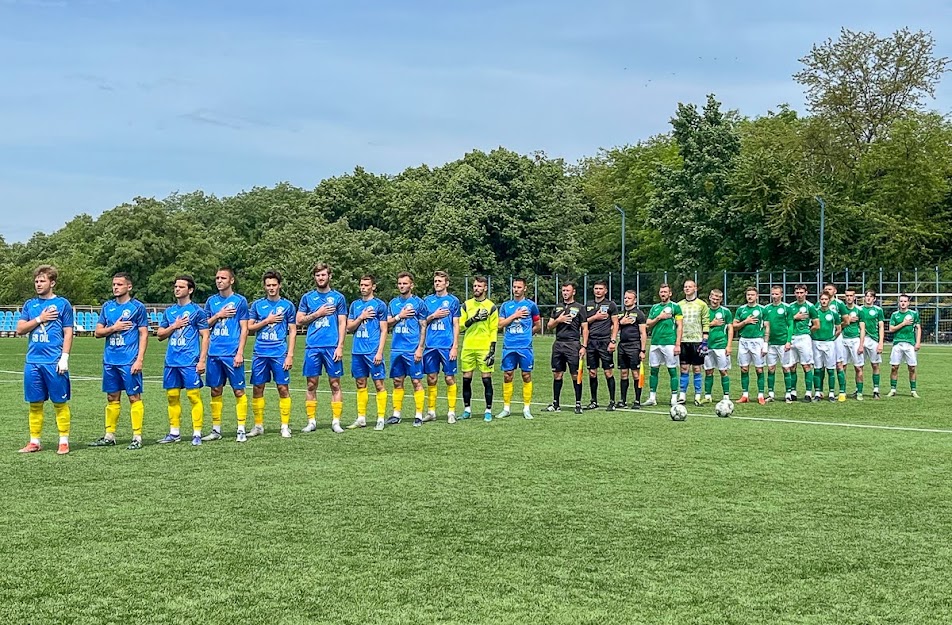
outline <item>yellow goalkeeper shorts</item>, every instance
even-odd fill
[[[461,371],[466,372],[478,370],[482,373],[494,372],[494,365],[487,365],[485,360],[489,353],[488,349],[479,350],[471,349],[462,349],[459,360]]]

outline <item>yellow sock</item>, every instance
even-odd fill
[[[402,405],[404,397],[405,392],[403,388],[395,388],[393,391],[393,407],[394,413],[399,414],[402,412]]]
[[[279,398],[279,409],[281,421],[282,425],[288,425],[290,420],[291,410],[291,397],[285,398]]]
[[[376,401],[377,415],[378,419],[385,417],[388,394],[386,390],[382,390],[377,392],[376,397]]]
[[[70,432],[71,415],[68,403],[54,403],[54,408],[58,431],[60,437],[68,437]]]
[[[217,396],[219,397],[212,396],[210,400],[211,414],[213,427],[217,426],[220,429],[223,411],[223,396]]]
[[[44,418],[44,402],[33,402],[29,404],[29,426],[31,439],[40,440]]]
[[[309,421],[316,419],[317,401],[315,400],[306,400],[305,405],[306,416]]]
[[[425,398],[425,394],[422,388],[419,390],[415,390],[413,394],[414,398],[415,408],[417,414],[422,414],[424,408]]]
[[[365,387],[361,388],[358,388],[356,392],[356,401],[357,417],[366,417],[367,408],[369,401],[369,389]]]
[[[428,387],[427,390],[427,394],[428,410],[435,413],[437,401],[438,389],[436,384]]]
[[[248,407],[248,398],[246,394],[236,398],[236,411],[237,423],[239,427],[244,427],[247,421]]]
[[[511,406],[510,405],[514,390],[513,391],[514,383],[512,382],[503,382],[503,401],[505,407]]]
[[[204,415],[204,408],[200,391],[199,389],[189,389],[186,394],[191,406],[191,415],[194,432],[202,431]],[[221,400],[221,396],[217,399]]]
[[[181,409],[180,396],[180,389],[167,389],[168,411],[168,415],[170,427],[173,430],[179,430],[180,426]]]
[[[116,431],[121,409],[121,404],[117,401],[114,402],[108,401],[105,410],[105,432],[114,434]]]
[[[251,401],[255,427],[263,427],[265,404],[265,399],[263,396],[257,398],[253,397]]]
[[[130,405],[131,423],[133,435],[135,437],[141,437],[142,433],[144,417],[144,406],[142,400],[135,402]]]
[[[457,399],[457,386],[455,383],[447,386],[447,396],[449,411],[455,412],[455,407]]]
[[[529,407],[532,401],[533,387],[533,381],[529,381],[523,383],[523,400],[525,407]]]
[[[343,402],[339,401],[332,401],[331,404],[332,418],[335,420],[339,420],[342,414]]]

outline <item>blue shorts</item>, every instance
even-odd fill
[[[521,348],[517,349],[504,349],[502,354],[501,371],[513,371],[517,368],[524,372],[532,372],[534,365],[534,351],[530,348]]]
[[[290,372],[284,369],[285,356],[277,357],[270,357],[254,356],[252,360],[252,366],[251,381],[252,385],[265,385],[273,379],[276,385],[289,385],[290,381]]]
[[[306,348],[303,368],[303,375],[306,377],[314,377],[321,376],[325,371],[329,378],[341,378],[343,375],[343,361],[334,361],[333,356],[336,348],[331,347],[327,348]]]
[[[64,374],[57,373],[55,364],[36,364],[26,363],[24,369],[24,397],[27,402],[31,403],[49,400],[55,403],[63,403],[69,400],[71,395],[70,381],[68,372]]]
[[[246,384],[244,363],[238,367],[234,367],[234,357],[227,356],[223,357],[209,357],[208,360],[206,374],[206,382],[209,387],[213,388],[224,387],[226,380],[233,390],[243,390]]]
[[[167,390],[172,389],[198,389],[203,387],[203,382],[201,377],[197,372],[195,366],[185,367],[174,367],[166,366],[164,370],[163,381],[163,388]]]
[[[439,374],[441,367],[445,376],[456,376],[458,368],[458,361],[449,359],[450,348],[425,348],[422,361],[423,371],[426,374]]]
[[[118,393],[124,391],[128,396],[140,395],[143,391],[143,379],[141,371],[136,374],[131,373],[131,365],[114,365],[104,364],[102,375],[102,391],[109,394]]]
[[[367,378],[369,377],[374,380],[383,380],[386,376],[385,366],[382,362],[378,365],[374,364],[374,354],[352,354],[351,367],[351,375],[356,379]]]
[[[391,352],[390,359],[390,378],[402,378],[408,375],[414,380],[419,380],[423,378],[422,362],[415,361],[413,352]]]

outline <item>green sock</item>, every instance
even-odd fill
[[[767,385],[766,390],[770,392],[774,392],[776,377],[775,371],[768,371],[767,378]]]
[[[741,370],[741,378],[742,390],[745,394],[749,392],[749,382],[750,378],[749,371]]]
[[[723,391],[724,395],[730,395],[730,377],[726,375],[721,378]]]
[[[791,383],[791,376],[790,372],[784,372],[784,376],[785,392],[789,394],[792,390]]]
[[[705,394],[709,396],[712,392],[714,384],[714,378],[713,374],[706,374],[704,382]]]
[[[873,375],[873,384],[875,389],[878,389],[880,385],[881,379],[881,374],[877,373]]]
[[[916,380],[910,380],[910,389],[913,391],[917,390],[916,389]]]
[[[895,390],[897,387],[898,379],[891,379],[890,382],[891,389]]]
[[[823,382],[824,384],[823,375],[824,373],[822,369],[816,368],[813,371],[814,390],[819,393],[822,393],[823,389]]]
[[[847,381],[845,369],[842,370],[837,370],[836,376],[838,381],[839,387],[841,393],[846,393],[846,387]]]
[[[796,368],[789,373],[790,378],[789,387],[792,392],[796,392],[798,380],[798,376]]]
[[[657,390],[659,374],[659,367],[651,367],[649,377],[649,389],[651,393],[655,393]]]
[[[828,379],[829,389],[831,393],[835,391],[835,386],[837,375],[836,369],[828,369]]]
[[[669,367],[668,370],[670,378],[671,393],[674,394],[678,392],[679,386],[679,381],[680,373],[679,368],[675,367]]]
[[[865,382],[856,382],[856,391],[859,396],[863,393],[864,383]]]
[[[759,395],[764,393],[765,376],[762,370],[761,370],[756,372],[757,386]]]

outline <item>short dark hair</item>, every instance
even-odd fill
[[[606,280],[601,279],[594,281],[593,287],[596,286],[603,286],[607,288],[608,285]]]
[[[661,283],[659,286],[659,291],[664,288],[671,290],[671,288],[669,284],[667,283]]]
[[[190,275],[186,274],[182,274],[177,276],[173,281],[173,287],[175,282],[181,281],[185,281],[190,289],[195,290],[195,283],[194,278]]]
[[[473,280],[474,283],[480,283],[488,285],[488,279],[484,276],[475,276]]]
[[[866,295],[872,294],[875,298],[878,295],[875,289],[869,288],[870,289],[866,289],[865,294]]]
[[[330,276],[332,275],[332,271],[330,267],[327,263],[323,262],[317,262],[312,266],[311,273],[312,276],[317,273],[321,271],[326,270]]]
[[[118,272],[113,275],[113,279],[123,279],[129,283],[130,285],[133,284],[132,276],[126,272]]]
[[[624,294],[626,295],[630,293],[631,294],[635,296],[637,300],[637,292],[633,289],[627,289]]]
[[[434,278],[436,277],[440,277],[444,278],[448,283],[449,281],[449,275],[446,271],[438,270],[434,272]]]
[[[276,279],[279,285],[283,283],[283,279],[281,273],[275,270],[267,270],[262,276],[262,283],[269,279]]]
[[[782,291],[783,291],[783,287],[780,285],[775,284],[771,286],[770,290],[778,289]]]
[[[222,266],[217,269],[217,272],[226,271],[229,273],[232,278],[235,278],[236,276],[234,269],[228,266]]]
[[[853,292],[854,294],[856,293],[856,289],[853,287],[847,287],[846,289],[845,287],[844,293],[848,293]]]
[[[377,282],[376,277],[373,275],[368,273],[363,275],[359,278],[359,282],[366,280],[370,281],[372,285],[376,286]]]
[[[745,290],[745,294],[749,292],[753,292],[758,293],[758,291],[757,287],[753,286],[748,286]]]
[[[804,290],[802,291],[808,292],[808,287],[804,284],[797,284],[794,288],[795,291],[800,290]]]
[[[900,293],[898,297],[899,299],[906,298],[907,300],[911,299],[909,295],[907,293],[903,292],[904,293]]]
[[[525,278],[521,277],[515,277],[512,279],[512,283],[520,282],[524,284],[522,285],[527,285],[527,281]]]
[[[565,288],[563,287],[569,286],[576,290],[577,290],[577,286],[575,282],[571,281],[566,281],[565,283],[564,281],[560,288]]]
[[[402,278],[409,278],[411,282],[414,282],[414,278],[412,274],[410,272],[406,271],[402,271],[397,274],[397,280],[398,280]]]

